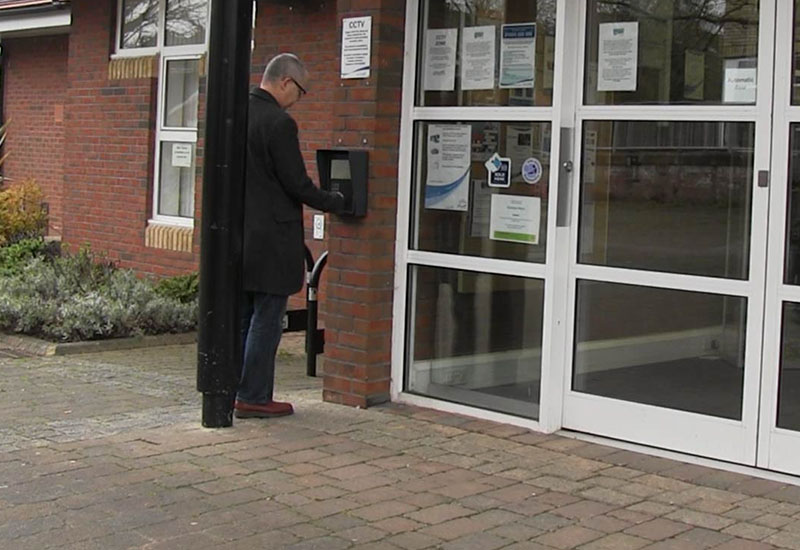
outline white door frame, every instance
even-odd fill
[[[584,120],[750,121],[755,123],[755,152],[753,178],[749,279],[744,281],[582,265],[578,263],[578,192],[572,200],[573,218],[569,259],[569,315],[567,326],[574,328],[577,280],[591,280],[746,297],[747,301],[747,322],[742,420],[738,421],[611,399],[572,391],[569,387],[572,374],[575,335],[573,330],[568,331],[566,391],[564,402],[564,427],[656,447],[746,464],[755,464],[759,393],[766,251],[768,190],[757,186],[757,171],[769,169],[770,150],[773,31],[775,17],[774,2],[761,1],[759,28],[758,89],[756,106],[584,106],[578,101],[576,126],[580,128]],[[580,59],[584,59],[586,49],[585,38],[586,0],[579,0],[580,24],[573,30],[580,38]],[[576,130],[575,161],[581,158],[581,134]],[[577,81],[584,83],[583,64],[581,62]]]
[[[788,196],[790,180],[789,166],[790,154],[790,129],[792,124],[800,123],[800,106],[792,106],[791,101],[794,67],[792,56],[793,50],[795,10],[792,0],[778,0],[777,13],[794,15],[778,18],[775,31],[776,41],[773,128],[773,151],[770,178],[771,195],[766,296],[766,309],[764,327],[764,348],[762,376],[762,398],[759,435],[758,466],[764,468],[800,475],[800,432],[793,431],[776,427],[779,380],[779,367],[781,356],[783,303],[788,302],[800,303],[800,287],[784,284],[784,274]]]
[[[448,108],[415,107],[418,47],[418,21],[423,0],[409,0],[406,5],[406,20],[400,149],[392,346],[392,400],[552,432],[564,427],[671,450],[753,465],[756,461],[762,351],[767,365],[769,353],[778,353],[778,343],[763,339],[762,327],[770,334],[779,334],[770,315],[764,318],[767,254],[767,222],[770,190],[757,187],[757,172],[771,169],[773,59],[776,1],[790,6],[791,0],[761,0],[760,5],[757,106],[582,106],[587,0],[559,0],[557,12],[553,106],[549,107],[480,107]],[[756,123],[752,202],[749,280],[742,281],[581,265],[577,263],[578,238],[579,170],[575,170],[571,181],[559,189],[559,167],[565,159],[581,166],[581,126],[584,120],[617,120],[701,120],[748,121]],[[586,279],[747,297],[747,324],[743,414],[741,422],[603,398],[570,391],[573,356],[576,288],[578,279]],[[545,265],[445,255],[412,250],[408,243],[411,236],[414,120],[466,120],[473,119],[514,120],[519,118],[552,122],[552,140],[549,200],[547,261]],[[404,392],[408,317],[413,302],[408,287],[410,266],[417,264],[518,275],[545,279],[544,323],[540,418],[536,421]],[[573,128],[572,158],[561,158],[560,128]],[[772,464],[766,449],[765,416],[762,412],[758,465]],[[565,227],[556,227],[559,192],[567,198],[569,222]],[[782,255],[782,230],[770,233],[770,256]],[[775,183],[781,175],[777,165],[772,167],[772,212],[778,212]],[[800,303],[800,290],[782,289],[781,299],[792,297]],[[770,280],[776,280],[773,271],[781,271],[778,260],[770,262]],[[782,57],[790,57],[790,50],[777,48],[779,68]],[[767,289],[769,303],[776,301],[778,290]],[[792,108],[792,120],[800,121],[800,108]],[[764,374],[765,388],[775,381]],[[783,27],[791,25],[789,20],[779,21]]]
[[[561,427],[563,364],[563,344],[567,329],[563,321],[567,304],[559,295],[564,293],[565,267],[557,265],[557,250],[563,250],[569,238],[568,228],[556,229],[556,211],[558,204],[559,129],[564,120],[574,120],[574,107],[571,101],[563,98],[572,96],[573,79],[564,77],[565,52],[575,57],[575,48],[565,49],[567,18],[575,15],[567,4],[573,0],[559,0],[556,14],[555,61],[552,105],[543,107],[415,107],[419,35],[418,24],[424,0],[408,0],[406,4],[406,19],[400,141],[397,228],[395,247],[395,271],[392,346],[391,400],[522,426],[534,430],[553,432]],[[413,191],[412,187],[414,167],[412,163],[415,120],[479,120],[512,121],[520,120],[551,123],[551,159],[548,198],[548,240],[545,265],[416,251],[410,247]],[[404,392],[404,367],[408,335],[406,319],[411,314],[413,301],[409,288],[409,268],[414,265],[444,267],[534,278],[545,281],[544,318],[542,345],[542,374],[540,394],[539,420],[499,413]]]

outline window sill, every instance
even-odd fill
[[[108,65],[108,79],[112,80],[154,78],[158,77],[158,56],[154,53],[153,55],[116,57],[112,57]]]
[[[191,226],[172,224],[149,220],[145,232],[145,247],[169,250],[181,252],[192,253],[193,241],[194,228]]]

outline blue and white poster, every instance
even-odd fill
[[[500,75],[499,84],[500,88],[534,88],[535,76],[535,57],[536,23],[523,23],[521,24],[502,24],[500,64]]]
[[[427,176],[425,190],[425,208],[446,210],[467,211],[469,206],[469,194],[471,151],[471,126],[466,124],[461,125],[451,124],[429,124],[427,146]]]

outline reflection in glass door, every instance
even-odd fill
[[[751,244],[766,236],[767,190],[756,186],[756,172],[769,160],[769,117],[763,108],[772,99],[757,92],[759,79],[770,79],[772,10],[755,0],[702,1],[638,0],[623,3],[607,0],[585,1],[583,95],[578,101],[576,129],[581,169],[576,182],[570,287],[572,310],[571,374],[564,404],[564,427],[659,447],[745,463],[755,463],[761,323],[763,312],[764,250]]]

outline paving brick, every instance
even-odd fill
[[[751,540],[762,540],[776,533],[776,529],[771,528],[748,523],[737,523],[722,530],[722,532],[740,538]]]
[[[412,513],[407,514],[407,518],[431,525],[442,523],[456,518],[473,514],[472,510],[463,507],[456,504],[442,504],[428,508],[425,508]]]
[[[581,548],[588,550],[637,550],[651,544],[650,540],[622,533],[614,533],[588,543]]]
[[[398,501],[388,501],[374,504],[351,511],[350,513],[355,516],[371,522],[377,521],[400,515],[408,514],[418,509],[409,504]]]
[[[668,514],[666,518],[696,526],[716,530],[720,530],[736,522],[732,519],[721,516],[685,509],[681,509]]]
[[[781,548],[787,548],[792,550],[796,550],[800,549],[800,537],[793,533],[779,532],[768,537],[761,542]]]
[[[421,532],[431,535],[446,541],[450,541],[475,533],[483,531],[486,526],[471,518],[467,517],[461,517],[461,518],[450,520],[427,527],[421,530]]]
[[[568,526],[535,538],[534,541],[544,545],[562,549],[569,549],[577,547],[604,536],[602,532],[578,526]]]
[[[690,525],[662,518],[658,518],[626,529],[625,533],[648,539],[654,541],[658,541],[671,538],[683,532],[691,529]]]
[[[438,545],[441,543],[441,539],[418,532],[410,532],[408,533],[403,533],[393,536],[388,539],[388,542],[406,550],[420,550]]]

